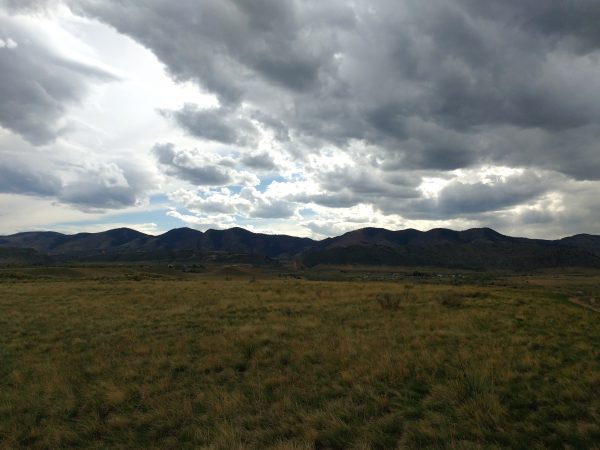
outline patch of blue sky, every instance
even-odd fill
[[[234,194],[239,194],[242,188],[242,186],[234,185],[228,185],[227,188],[230,191]],[[219,191],[221,189],[219,188],[214,188],[215,191]]]
[[[150,197],[149,202],[150,205],[166,204],[170,202],[169,197],[165,194],[161,193],[161,194],[154,195]]]
[[[264,192],[267,188],[273,181],[284,182],[285,180],[286,179],[281,176],[278,175],[274,176],[266,176],[260,179],[260,184],[256,186],[256,189],[261,192]]]
[[[313,209],[309,208],[302,208],[298,210],[298,212],[303,218],[308,219],[316,217],[318,215]]]

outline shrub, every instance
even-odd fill
[[[441,293],[439,298],[442,305],[449,307],[458,307],[462,306],[464,302],[464,298],[462,294],[455,292],[450,291],[448,292]]]
[[[402,296],[396,293],[384,292],[385,293],[380,293],[376,295],[376,300],[383,309],[393,310],[397,310],[401,304]]]

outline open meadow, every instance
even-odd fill
[[[441,448],[600,448],[600,313],[568,300],[580,300],[593,307],[600,296],[600,277],[596,274],[504,276],[494,278],[408,277],[379,281],[349,278],[338,281],[307,280],[235,269],[193,273],[124,267],[0,270],[0,448],[79,448],[336,449]]]

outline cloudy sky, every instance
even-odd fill
[[[0,0],[0,234],[45,229],[67,232],[96,231],[124,225],[154,234],[185,225],[202,230],[240,226],[255,231],[322,238],[365,226],[380,226],[392,229],[448,227],[458,230],[486,225],[506,234],[554,238],[582,232],[600,234],[600,4],[598,0],[549,1],[545,0],[371,0],[367,1],[275,0]]]

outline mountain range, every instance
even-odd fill
[[[581,234],[557,240],[532,239],[506,236],[488,228],[477,228],[461,231],[439,228],[424,232],[413,229],[394,231],[378,228],[363,228],[320,241],[292,236],[254,233],[241,228],[201,231],[188,228],[178,228],[157,236],[149,235],[127,228],[119,228],[97,233],[81,233],[70,235],[53,232],[25,232],[0,237],[0,263],[8,264],[23,263],[42,264],[50,262],[212,261],[230,261],[256,263],[275,263],[279,260],[294,260],[310,267],[322,264],[340,264],[426,266],[471,269],[511,269],[522,270],[555,267],[600,267],[600,235]]]

